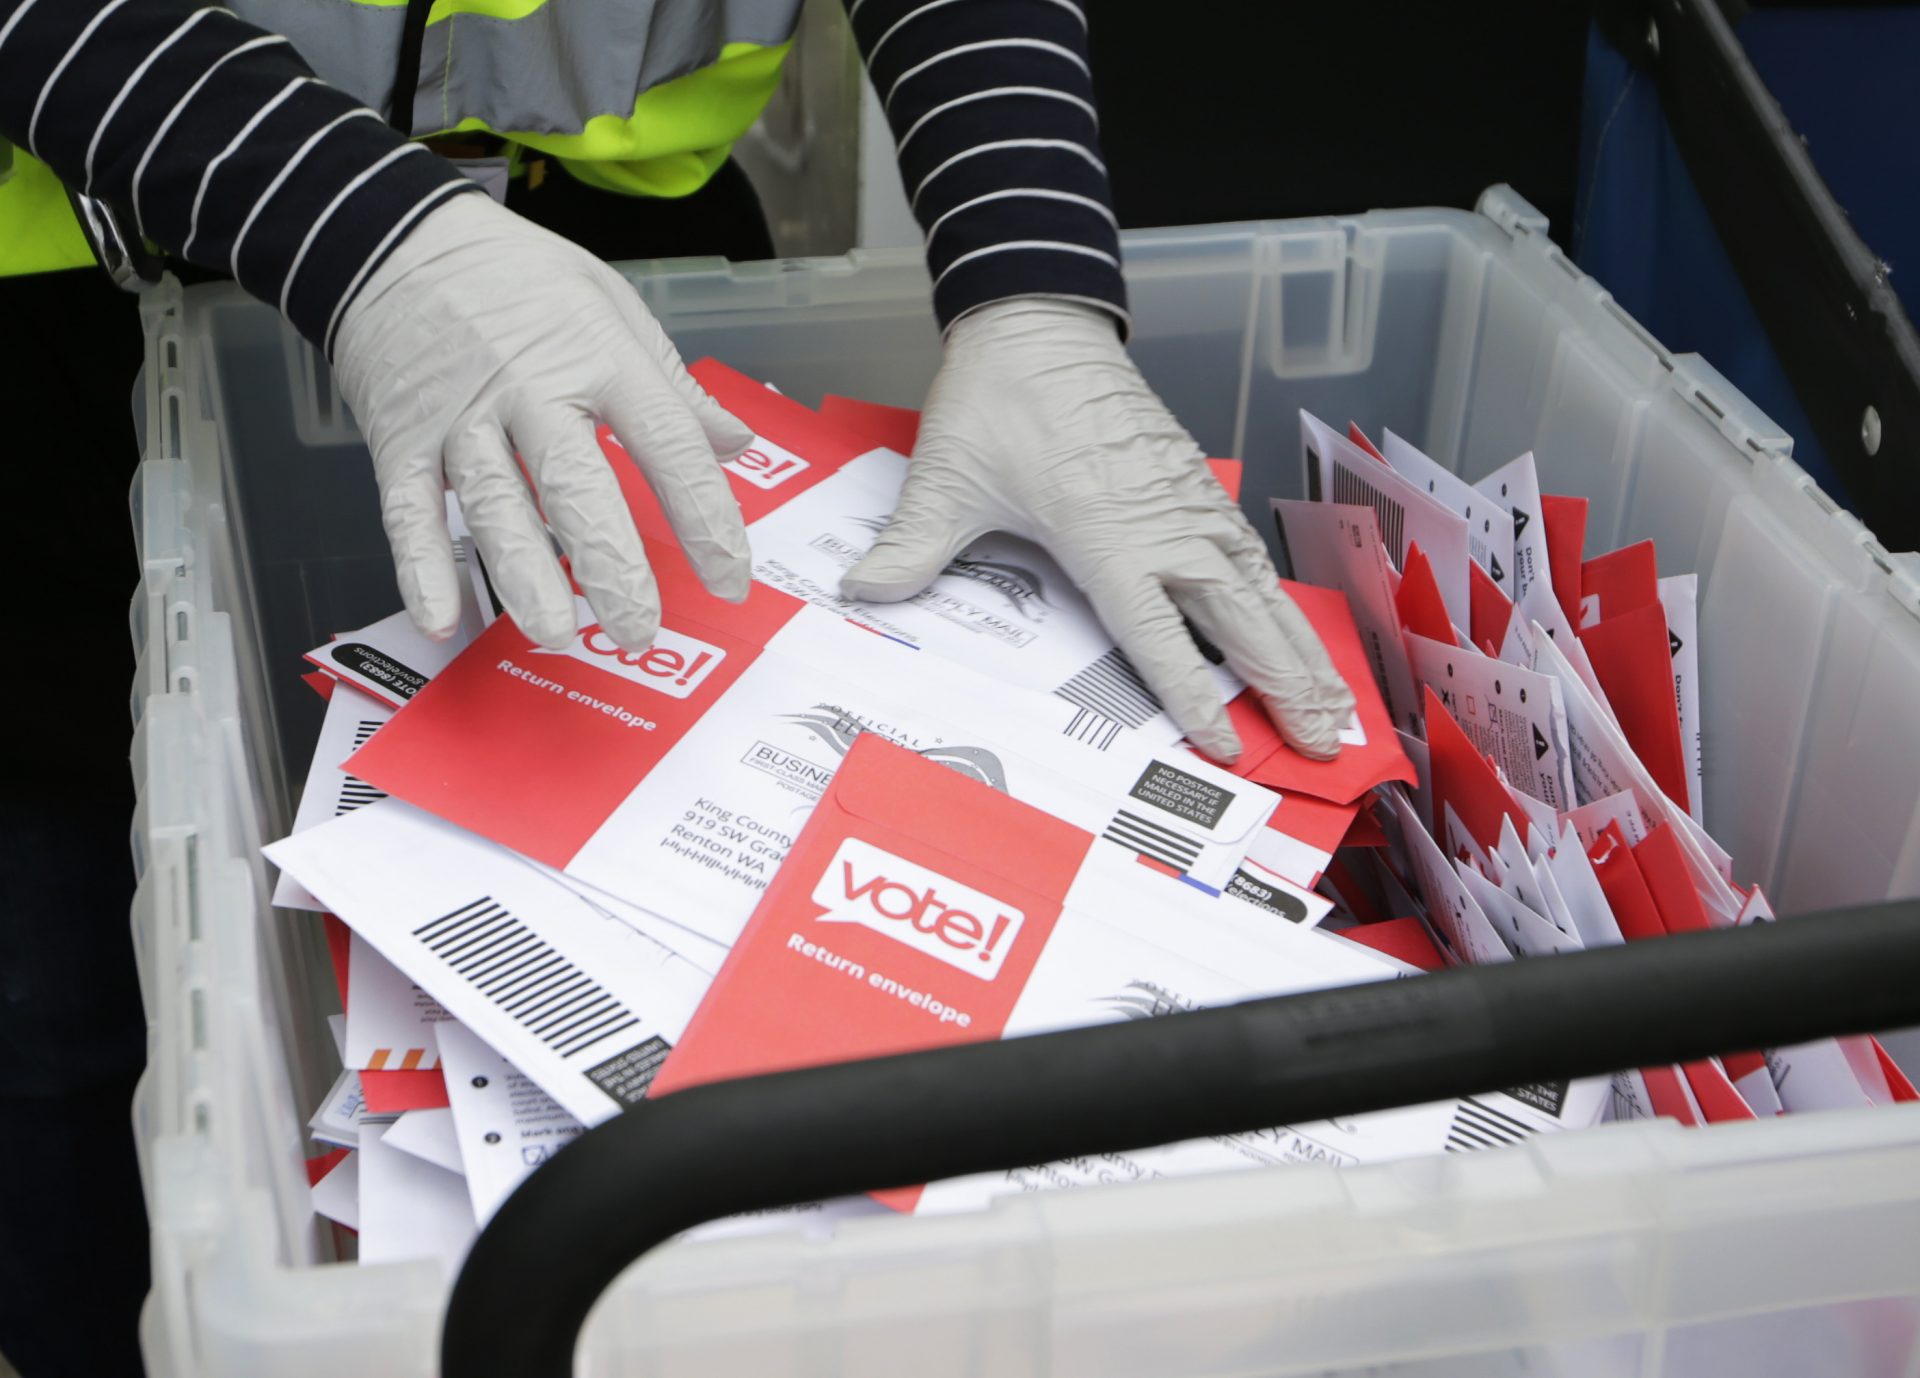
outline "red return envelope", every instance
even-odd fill
[[[1662,606],[1657,602],[1611,615],[1579,632],[1580,641],[1626,738],[1664,794],[1683,809],[1689,808],[1689,773],[1685,759],[1672,666],[1668,627]]]
[[[1238,998],[1384,977],[1390,968],[1365,951],[1283,924],[1258,923],[1252,947],[1225,930],[1238,926],[1227,904],[1129,865],[1078,828],[868,733],[854,743],[652,1088],[652,1095],[737,1076],[988,1039]],[[918,1192],[888,1193],[889,1203],[911,1210]]]
[[[1347,804],[1374,787],[1393,780],[1412,782],[1417,778],[1414,767],[1404,752],[1371,671],[1364,648],[1345,596],[1340,591],[1280,580],[1280,588],[1291,596],[1321,639],[1334,666],[1356,696],[1356,719],[1342,735],[1342,750],[1330,761],[1312,761],[1285,745],[1252,691],[1243,692],[1227,708],[1244,747],[1241,759],[1233,768],[1236,774],[1285,793],[1293,789],[1338,804]]]

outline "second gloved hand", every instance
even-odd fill
[[[1315,759],[1333,756],[1355,702],[1304,616],[1280,588],[1263,544],[1205,466],[1203,452],[1139,375],[1106,312],[1069,302],[1035,298],[996,303],[962,318],[948,332],[945,360],[927,398],[909,474],[893,518],[869,554],[842,579],[846,596],[881,601],[907,599],[926,587],[966,544],[990,529],[1012,532],[1044,546],[1085,594],[1115,641],[1196,747],[1219,760],[1235,761],[1241,749],[1207,665],[1182,621],[1183,613],[1258,694],[1288,743]]]
[[[700,577],[716,595],[744,598],[751,576],[744,524],[720,466],[750,444],[751,433],[715,403],[687,373],[675,348],[628,283],[598,259],[476,194],[462,194],[432,212],[398,244],[344,311],[333,351],[339,385],[370,445],[403,600],[415,621],[430,637],[449,636],[459,619],[460,593],[445,517],[443,488],[453,486],[504,605],[523,632],[546,647],[563,647],[576,632],[575,599],[539,514],[543,510],[602,629],[624,649],[644,649],[658,632],[658,591],[616,476],[596,440],[596,422],[606,422],[644,473]]]

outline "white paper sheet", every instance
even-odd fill
[[[638,1099],[711,981],[707,974],[548,880],[511,854],[398,801],[386,800],[274,845],[267,851],[355,930],[469,1028],[507,1055],[578,1118],[596,1124]]]
[[[347,772],[340,767],[350,754],[364,744],[397,710],[343,683],[336,687],[329,699],[291,831],[298,833],[328,819],[386,796]],[[323,907],[299,885],[283,874],[277,882],[273,902],[278,907],[317,911]]]
[[[350,1152],[309,1189],[315,1214],[351,1229],[358,1230],[360,1219],[359,1156],[357,1152]]]
[[[1417,543],[1430,562],[1449,618],[1457,627],[1470,625],[1468,523],[1402,474],[1363,451],[1345,437],[1303,410],[1301,416],[1303,454],[1310,483],[1319,500],[1369,506],[1375,511],[1383,540],[1397,570],[1404,567],[1408,544]]]
[[[1346,595],[1370,665],[1388,712],[1397,728],[1417,734],[1421,728],[1421,709],[1408,661],[1394,598],[1390,558],[1379,534],[1377,517],[1372,507],[1275,499],[1271,503],[1297,581],[1337,589]]]
[[[1384,433],[1381,449],[1389,465],[1466,523],[1470,557],[1484,569],[1510,601],[1514,599],[1514,520],[1508,503],[1491,499],[1390,430]]]
[[[1410,633],[1405,639],[1417,684],[1431,688],[1481,754],[1492,758],[1509,784],[1557,812],[1574,805],[1574,789],[1566,712],[1554,677],[1490,658],[1477,651],[1450,646]]]
[[[1721,925],[1730,924],[1742,901],[1730,886],[1731,858],[1681,809],[1664,796],[1617,726],[1602,713],[1559,648],[1543,637],[1540,646],[1540,669],[1559,678],[1568,721],[1576,792],[1583,804],[1630,789],[1649,823],[1672,822],[1697,892]]]
[[[478,1230],[462,1178],[384,1142],[384,1134],[368,1134],[355,1156],[359,1161],[359,1256],[362,1264],[424,1260],[438,1263],[449,1278],[456,1273]]]
[[[449,1016],[442,1006],[357,932],[352,935],[349,953],[346,1064],[358,1070],[425,1070],[438,1066],[433,1036],[434,1027]]]
[[[484,1225],[519,1183],[585,1130],[583,1124],[504,1057],[463,1026],[453,1022],[440,1030],[440,1044],[446,1072],[451,1114],[474,1216]]]
[[[1558,603],[1553,594],[1540,491],[1533,453],[1528,451],[1482,478],[1472,486],[1481,496],[1501,502],[1509,511],[1513,530],[1512,588],[1507,591],[1521,616],[1513,620],[1521,622],[1538,616],[1534,609]]]
[[[390,1146],[456,1175],[465,1174],[451,1109],[440,1107],[409,1110],[401,1114],[383,1134],[384,1141]]]
[[[1547,864],[1558,890],[1565,902],[1584,947],[1591,948],[1622,944],[1624,940],[1584,846],[1571,822],[1563,824],[1556,847]]]

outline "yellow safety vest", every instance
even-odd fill
[[[424,31],[413,111],[413,137],[484,131],[553,157],[577,178],[602,189],[633,195],[680,197],[702,187],[772,99],[799,15],[802,0],[433,0]],[[233,9],[252,24],[285,35],[320,77],[377,110],[386,108],[395,83],[408,0],[230,0]],[[12,176],[0,183],[0,276],[88,264],[93,257],[56,181],[44,166],[15,150]]]

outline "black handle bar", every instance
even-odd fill
[[[442,1378],[568,1378],[577,1334],[602,1291],[633,1261],[686,1228],[727,1215],[1061,1159],[1307,1122],[1553,1080],[1920,1023],[1920,902],[1906,901],[1599,950],[1253,1001],[1204,1011],[802,1070],[696,1087],[636,1107],[583,1135],[513,1193],[476,1240],[454,1287],[442,1332]]]

